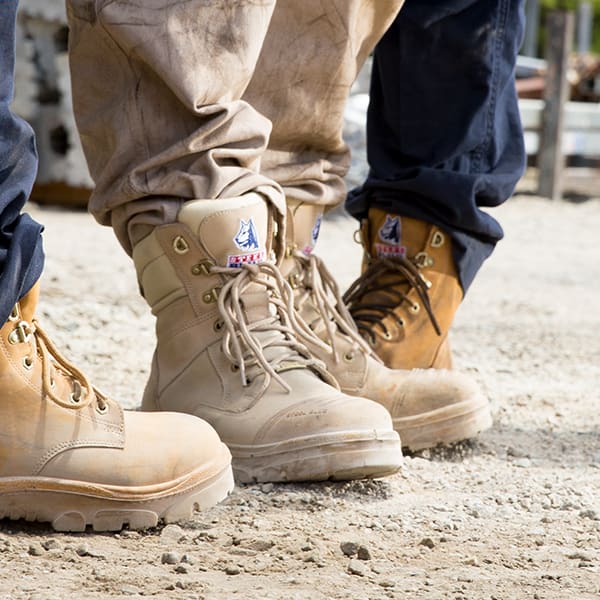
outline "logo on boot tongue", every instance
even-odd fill
[[[240,220],[240,226],[238,231],[233,240],[235,244],[244,253],[233,255],[228,255],[227,264],[228,267],[240,267],[245,264],[255,264],[262,262],[266,259],[266,250],[260,246],[257,230],[251,216],[248,221]]]
[[[316,219],[315,223],[311,231],[311,239],[310,244],[307,244],[303,249],[304,254],[308,255],[311,254],[317,242],[322,222],[322,214],[319,214]]]
[[[388,214],[384,223],[378,231],[379,239],[385,243],[375,243],[376,253],[378,257],[385,257],[406,256],[406,247],[401,244],[401,224],[400,217],[396,216],[392,216]]]

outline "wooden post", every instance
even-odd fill
[[[564,162],[564,157],[562,151],[562,139],[565,109],[565,105],[569,98],[569,87],[567,79],[568,58],[573,45],[574,16],[572,12],[561,10],[549,12],[546,28],[546,49],[547,71],[544,95],[545,108],[543,114],[539,148],[537,162],[539,169],[539,195],[553,199],[560,199],[562,195],[562,185]]]
[[[538,41],[539,29],[540,11],[539,0],[526,0],[526,9],[525,32],[523,44],[521,51],[524,56],[537,57],[538,55]]]

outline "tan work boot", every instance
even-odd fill
[[[132,529],[152,528],[161,520],[171,522],[189,518],[193,510],[208,508],[224,498],[234,488],[229,452],[211,427],[199,419],[174,413],[157,415],[123,411],[117,403],[105,397],[92,386],[85,375],[60,355],[33,317],[39,291],[37,285],[15,306],[8,320],[0,329],[0,518],[48,521],[58,531],[84,531],[88,524],[96,531],[119,530],[126,524]]]
[[[380,403],[388,409],[404,446],[416,450],[471,438],[492,425],[488,402],[473,381],[461,374],[445,370],[392,370],[382,364],[365,341],[360,337],[340,296],[336,282],[321,260],[312,253],[318,233],[322,214],[320,206],[288,203],[288,249],[281,270],[295,290],[295,305],[298,313],[320,340],[300,333],[301,338],[313,354],[324,362],[345,393],[369,398]]]
[[[438,227],[421,221],[388,213],[377,208],[371,208],[361,227],[361,236],[365,254],[363,272],[345,293],[343,299],[360,333],[388,367],[395,369],[434,368],[452,368],[452,361],[448,332],[463,295],[453,258],[451,238]]]
[[[276,265],[268,260],[273,218],[263,197],[255,193],[236,198],[188,201],[183,207],[176,223],[160,226],[135,246],[133,255],[143,293],[157,318],[157,346],[142,406],[144,410],[173,410],[199,415],[213,425],[232,452],[234,474],[240,482],[340,479],[381,476],[395,472],[402,462],[399,438],[386,411],[375,402],[342,394],[320,361],[313,359],[295,337],[291,289],[285,284]]]

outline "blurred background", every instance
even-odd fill
[[[555,199],[566,196],[578,198],[600,194],[600,0],[526,0],[526,31],[517,66],[516,79],[530,168],[522,183],[522,190]],[[39,203],[85,207],[93,184],[88,173],[73,119],[67,54],[68,38],[64,0],[21,0],[18,27],[18,39],[14,111],[29,121],[36,132],[40,163],[32,200]],[[361,183],[366,171],[364,152],[364,126],[368,98],[369,62],[354,85],[346,113],[346,138],[353,151],[353,160],[348,182],[350,186]]]

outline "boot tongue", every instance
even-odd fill
[[[37,306],[40,293],[40,289],[39,282],[37,282],[19,302],[19,308],[21,319],[30,323],[31,323]]]
[[[320,205],[300,204],[294,204],[288,201],[288,217],[286,225],[287,235],[286,233],[287,244],[299,249],[307,255],[312,253],[317,241],[322,221],[323,213],[323,209]]]
[[[214,200],[194,200],[185,203],[178,216],[178,220],[190,227],[209,257],[218,265],[224,267],[240,267],[245,264],[256,264],[267,260],[270,249],[270,220],[267,202],[258,194],[252,193],[240,197]]]
[[[429,226],[424,222],[394,214],[378,208],[370,208],[368,215],[368,233],[367,238],[370,252],[372,256],[381,258],[388,257],[406,256],[411,259],[424,249],[427,243],[429,232]]]

